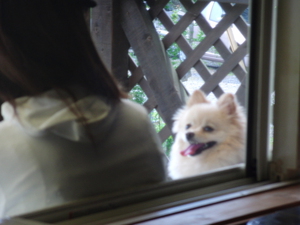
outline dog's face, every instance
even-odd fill
[[[184,147],[181,151],[181,155],[186,156],[194,156],[198,155],[204,151],[214,147],[220,144],[228,141],[238,133],[241,129],[240,125],[236,121],[238,106],[233,95],[228,93],[221,96],[219,100],[215,103],[209,102],[201,91],[195,91],[188,101],[186,108],[179,111],[175,117],[175,120],[173,128],[173,132],[176,133],[186,143]]]

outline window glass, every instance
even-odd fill
[[[296,175],[297,148],[288,148],[280,142],[288,143],[291,139],[295,146],[297,142],[297,124],[298,112],[296,108],[291,114],[281,109],[282,104],[289,109],[293,109],[293,101],[288,101],[289,98],[298,101],[298,87],[289,83],[298,84],[299,75],[293,77],[294,73],[284,73],[292,68],[297,67],[299,63],[290,67],[289,62],[282,59],[293,53],[293,59],[299,59],[299,45],[292,46],[288,45],[290,38],[300,39],[298,30],[286,30],[284,24],[291,24],[290,17],[286,17],[286,11],[295,13],[298,3],[291,4],[286,1],[281,3],[281,22],[288,20],[280,26],[280,39],[285,41],[278,43],[273,40],[275,31],[271,36],[271,27],[277,25],[274,21],[270,25],[268,21],[272,16],[273,9],[277,9],[276,5],[256,1],[255,12],[261,15],[255,18],[266,18],[259,21],[261,26],[252,27],[253,34],[248,34],[251,24],[249,20],[249,6],[243,4],[227,4],[222,1],[218,3],[203,1],[171,1],[165,5],[162,11],[157,12],[157,5],[153,5],[153,1],[146,1],[146,8],[153,17],[153,23],[162,42],[175,73],[180,78],[174,81],[174,85],[184,100],[185,94],[190,95],[196,90],[200,89],[206,92],[208,100],[216,103],[223,93],[233,93],[241,105],[249,115],[248,149],[246,158],[248,177],[246,183],[244,170],[239,167],[232,167],[226,170],[221,169],[212,173],[204,174],[200,177],[171,180],[157,186],[150,186],[144,189],[132,190],[125,195],[120,195],[92,200],[90,204],[71,206],[59,210],[60,220],[67,219],[63,215],[69,215],[75,211],[79,214],[84,215],[130,204],[138,203],[132,207],[141,211],[146,204],[155,205],[152,200],[158,197],[162,197],[159,202],[159,206],[152,211],[168,208],[169,213],[177,213],[168,207],[176,206],[189,202],[198,203],[202,206],[201,200],[214,196],[214,191],[224,201],[223,194],[232,187],[244,186],[253,182],[253,178],[257,181],[268,181],[270,169],[275,179],[280,180]],[[145,74],[137,78],[137,73],[144,65],[138,52],[131,48],[129,54],[132,59],[128,77],[136,82],[132,84],[132,100],[146,107],[153,125],[160,136],[166,156],[170,158],[175,137],[169,128],[164,114],[159,105],[153,104],[153,97],[149,91],[149,82],[152,78]],[[182,29],[182,23],[190,17],[189,10],[195,15],[195,9],[202,14],[193,20],[180,34],[176,34],[176,29]],[[220,20],[216,21],[211,17],[214,4],[220,12],[225,12]],[[210,134],[217,129],[213,122],[203,127],[202,131]],[[226,24],[227,16],[229,12],[239,12],[233,23]],[[269,164],[271,157],[267,157],[267,153],[271,153],[273,147],[277,148],[276,161]],[[47,217],[48,221],[56,221],[52,215],[58,215],[53,210]],[[276,51],[286,53],[280,54],[280,63],[276,62]],[[275,90],[276,98],[274,122],[271,116],[275,100]],[[189,129],[194,126],[192,122],[185,125],[184,130]],[[190,152],[194,151],[193,147],[183,152],[183,157]],[[251,56],[249,52],[249,35],[253,38],[251,42]],[[276,74],[277,84],[273,84],[274,80],[270,74]],[[273,121],[278,132],[273,133]],[[295,132],[290,132],[289,127],[295,128]],[[290,172],[286,175],[282,169],[286,169]],[[284,31],[292,35],[281,35]],[[248,102],[247,98],[249,91],[251,95]],[[286,87],[292,87],[289,91],[285,91]],[[243,196],[248,191],[237,194]],[[286,118],[293,115],[292,121]],[[290,51],[283,52],[288,46]],[[240,34],[245,39],[238,39]],[[272,139],[277,136],[277,143]],[[166,196],[171,196],[169,203]],[[251,78],[249,74],[249,66],[251,70]],[[223,30],[218,34],[216,30]],[[274,47],[269,46],[272,41]],[[266,30],[262,33],[261,27]],[[240,32],[236,33],[234,27]],[[191,154],[190,159],[195,159]],[[45,216],[42,221],[47,221]],[[272,56],[270,61],[270,51]],[[271,70],[269,65],[271,60]]]
[[[209,189],[210,185],[215,185],[214,190],[218,191],[222,190],[221,183],[228,182],[227,188],[234,186],[237,179],[245,178],[247,124],[247,109],[248,84],[250,61],[249,34],[251,25],[248,20],[249,6],[244,0],[242,4],[220,1],[190,1],[170,1],[163,6],[157,1],[144,1],[141,11],[150,13],[153,17],[152,23],[158,35],[154,37],[149,36],[149,41],[156,38],[161,42],[152,42],[158,44],[149,48],[145,47],[144,42],[135,43],[125,27],[122,28],[125,34],[122,38],[127,38],[130,45],[128,53],[128,70],[125,85],[130,94],[131,100],[145,107],[152,125],[160,140],[166,164],[167,179],[163,183],[141,187],[130,187],[112,194],[98,196],[98,200],[102,201],[101,206],[105,209],[109,208],[112,200],[117,206],[143,201],[148,195],[156,197],[188,190],[196,187]],[[146,22],[142,28],[137,26],[138,22],[149,19],[140,17],[141,13],[136,12],[132,14],[138,17],[130,26],[137,29],[152,27]],[[171,86],[180,100],[180,105],[165,90],[166,85]],[[156,77],[149,69],[150,61],[153,71],[163,65],[169,73],[157,73]],[[90,13],[93,18],[104,18],[103,15],[97,15],[97,7]],[[171,109],[161,103],[161,99],[174,103]],[[91,30],[97,34],[97,23],[91,20]],[[124,183],[134,175],[130,174],[122,178]],[[95,39],[96,45],[104,44],[102,39]],[[129,154],[122,153],[118,156],[120,160]],[[140,178],[147,169],[142,168]],[[114,177],[108,177],[113,184]],[[132,10],[137,10],[132,2]],[[113,149],[118,153],[123,149]],[[131,145],[137,147],[137,142]],[[48,158],[44,156],[45,164]],[[131,198],[124,197],[124,193]],[[129,130],[126,135],[131,135]],[[86,178],[83,173],[82,179]]]

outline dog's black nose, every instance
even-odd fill
[[[194,137],[194,133],[190,132],[185,134],[187,135],[186,136],[187,140],[189,140],[189,141]]]

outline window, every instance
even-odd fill
[[[78,219],[67,221],[68,224],[78,224],[83,221],[99,221],[106,223],[150,212],[159,212],[164,209],[165,215],[200,205],[211,203],[213,197],[219,196],[221,198],[226,194],[246,190],[273,182],[278,182],[299,177],[298,153],[299,117],[299,92],[300,36],[300,28],[297,24],[300,16],[297,10],[300,6],[298,1],[259,1],[253,0],[251,4],[254,17],[251,24],[251,35],[249,81],[241,84],[250,88],[246,94],[248,100],[245,104],[248,110],[248,130],[247,157],[246,166],[236,166],[210,174],[169,182],[159,185],[131,191],[104,198],[96,198],[54,209],[31,214],[22,218],[48,222],[67,220],[71,213],[73,217]],[[186,69],[179,66],[177,72],[182,72],[182,77],[186,74]],[[274,135],[270,133],[270,125],[274,125]],[[80,216],[92,214],[97,213],[93,216],[82,218]],[[268,155],[271,151],[271,157],[270,161]],[[276,93],[275,105],[273,99]],[[178,209],[174,206],[183,206]],[[151,13],[155,14],[154,8]]]

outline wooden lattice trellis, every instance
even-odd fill
[[[169,0],[149,0],[145,1],[137,0],[97,0],[98,6],[92,13],[92,29],[98,49],[107,66],[129,91],[137,84],[143,89],[148,99],[144,104],[150,113],[155,108],[167,125],[159,133],[161,140],[164,141],[171,135],[172,117],[175,111],[184,104],[185,97],[188,93],[180,81],[192,67],[205,82],[200,88],[207,94],[212,93],[218,98],[224,92],[219,84],[230,72],[236,76],[240,83],[236,95],[241,104],[245,104],[245,92],[247,72],[244,64],[239,63],[247,56],[247,42],[248,24],[240,17],[248,6],[248,0],[221,0],[217,1],[225,13],[220,22],[213,28],[201,13],[210,1],[206,0],[199,1],[185,0],[179,0],[186,12],[175,25],[164,9]],[[220,37],[233,25],[237,27],[246,40],[240,45],[229,49]],[[205,34],[205,38],[193,49],[182,34],[187,28],[194,21]],[[210,72],[202,60],[211,46],[215,47],[222,59],[222,64],[214,73]],[[166,54],[166,50],[175,42],[187,58],[174,70]],[[158,19],[168,32],[161,41],[152,23],[153,19]],[[140,64],[136,65],[128,55],[128,50],[131,46]],[[145,2],[150,8],[146,9]],[[129,70],[131,75],[127,76]]]

